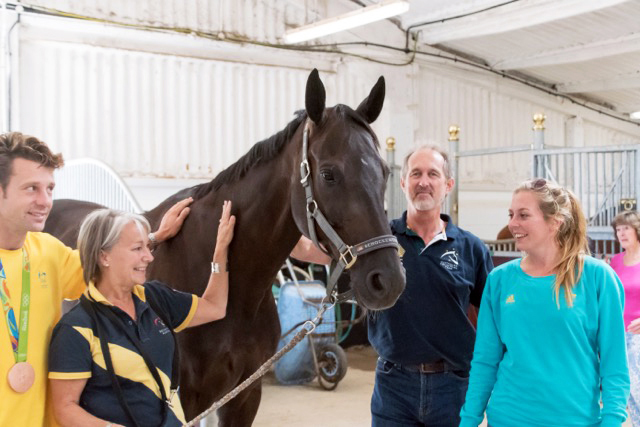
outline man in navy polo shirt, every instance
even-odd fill
[[[392,231],[401,245],[400,254],[406,273],[406,288],[394,306],[371,315],[368,320],[369,339],[379,356],[371,405],[373,426],[420,426],[457,427],[460,421],[459,413],[465,398],[475,338],[475,328],[467,316],[469,304],[479,307],[486,278],[493,266],[488,250],[479,238],[455,226],[448,216],[441,213],[443,201],[453,186],[447,155],[436,146],[421,146],[407,155],[402,168],[401,186],[408,202],[407,210],[401,217],[391,222]]]

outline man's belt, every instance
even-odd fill
[[[457,370],[443,361],[442,361],[430,363],[424,363],[413,365],[400,365],[402,369],[412,372],[418,372],[427,374],[447,372]]]

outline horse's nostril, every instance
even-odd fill
[[[368,281],[369,287],[372,293],[379,293],[384,291],[384,286],[382,280],[382,278],[380,274],[376,272],[371,272],[368,276]]]

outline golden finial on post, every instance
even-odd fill
[[[460,128],[458,125],[451,125],[448,129],[449,137],[448,141],[457,141],[459,140],[459,136]]]
[[[544,124],[546,117],[543,113],[535,113],[533,116],[533,121],[534,123],[533,130],[543,130],[545,129]]]
[[[396,141],[394,137],[389,137],[386,139],[387,151],[394,151],[395,149],[395,147]]]

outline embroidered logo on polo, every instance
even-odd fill
[[[158,316],[155,320],[154,318],[154,325],[159,328],[159,333],[164,335],[170,332],[169,329],[159,317]]]
[[[510,294],[506,299],[505,304],[513,304],[515,303],[515,299],[514,294]]]
[[[440,265],[444,268],[448,270],[457,270],[459,267],[458,253],[455,249],[451,249],[444,252],[440,257]]]
[[[47,277],[47,273],[45,272],[39,271],[37,275],[41,288],[47,288],[48,286]]]
[[[405,250],[399,243],[398,248],[398,254],[400,258],[404,258],[403,257],[405,253]]]

